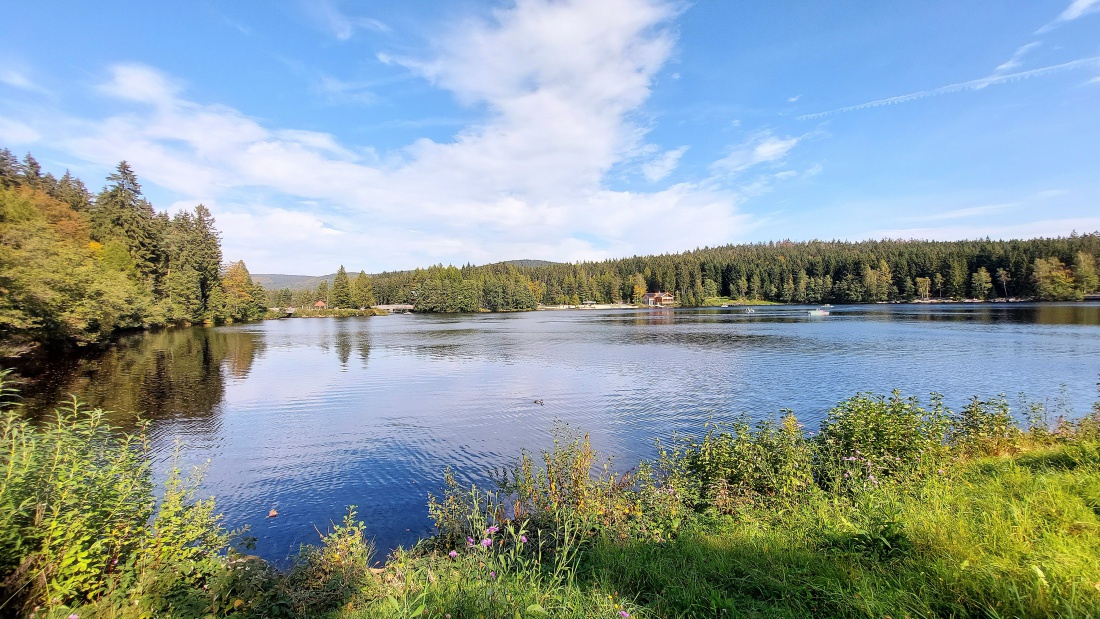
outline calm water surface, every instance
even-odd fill
[[[1021,392],[1071,414],[1084,414],[1095,399],[1100,362],[1100,303],[1056,305],[851,306],[834,308],[828,317],[809,317],[803,307],[758,307],[752,315],[740,308],[672,311],[556,311],[495,315],[430,316],[414,315],[340,319],[291,319],[228,327],[173,330],[124,338],[99,358],[57,365],[27,403],[40,409],[71,392],[113,411],[139,411],[151,419],[158,474],[162,476],[178,438],[188,464],[207,462],[203,492],[215,495],[230,527],[250,525],[261,557],[281,561],[343,514],[354,503],[381,550],[410,544],[430,532],[426,492],[438,490],[447,464],[465,481],[483,481],[489,468],[511,462],[521,449],[547,446],[556,421],[590,433],[594,446],[625,469],[653,453],[653,439],[679,432],[698,433],[707,419],[728,419],[742,412],[765,419],[788,407],[812,430],[830,407],[859,391],[887,392],[895,388],[924,397],[937,390],[955,407],[972,397],[1007,393],[1014,404]],[[264,518],[272,506],[280,517]]]

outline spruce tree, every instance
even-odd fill
[[[121,241],[127,246],[137,268],[147,280],[151,288],[155,288],[161,275],[164,258],[162,245],[168,222],[166,216],[158,217],[149,202],[142,197],[141,188],[136,176],[126,161],[122,161],[108,178],[109,185],[103,189],[97,198],[91,214],[92,239],[105,244],[113,240]]]
[[[353,284],[353,299],[357,307],[362,308],[372,307],[376,303],[370,279],[363,270],[361,270]]]
[[[344,266],[341,264],[335,277],[331,294],[331,305],[335,308],[346,309],[354,307],[351,288],[350,281]]]

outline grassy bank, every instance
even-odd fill
[[[437,535],[389,557],[384,568],[375,570],[368,526],[356,521],[354,509],[314,547],[304,547],[291,568],[280,572],[247,555],[247,538],[225,532],[212,502],[194,500],[194,478],[173,474],[161,501],[154,501],[143,431],[126,436],[104,425],[101,413],[72,405],[59,411],[54,423],[33,427],[21,421],[8,393],[0,470],[0,612],[6,616],[71,617],[323,616],[328,617],[939,617],[1094,617],[1100,608],[1100,406],[1079,421],[1049,420],[1039,404],[1027,407],[1028,426],[1020,428],[1004,400],[973,401],[960,412],[898,396],[858,395],[836,406],[815,433],[806,432],[791,415],[778,422],[735,421],[703,428],[697,437],[675,437],[659,446],[659,457],[623,475],[610,471],[583,436],[563,433],[549,452],[522,455],[487,488],[462,487],[444,473],[445,491],[429,501]]]

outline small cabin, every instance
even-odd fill
[[[323,309],[327,308],[327,306],[326,302],[320,300],[315,303],[314,303],[313,307],[316,309]]]
[[[673,294],[665,292],[656,292],[652,293],[647,293],[642,296],[641,303],[645,306],[655,306],[653,307],[665,306],[673,304],[675,299]]]

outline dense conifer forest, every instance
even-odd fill
[[[1094,232],[1061,238],[1001,241],[991,239],[947,242],[909,240],[776,242],[722,246],[675,254],[634,257],[614,260],[531,266],[502,263],[478,267],[437,266],[412,271],[385,273],[373,277],[373,293],[380,303],[413,303],[422,311],[471,311],[479,307],[492,310],[563,304],[636,302],[647,292],[673,292],[681,306],[703,306],[724,298],[792,303],[857,303],[943,299],[1031,298],[1041,300],[1077,300],[1098,289],[1096,261],[1100,253],[1100,233]]]
[[[45,171],[30,153],[21,160],[6,149],[0,150],[0,356],[16,355],[42,343],[83,345],[100,342],[118,330],[173,325],[215,323],[262,318],[265,310],[263,289],[253,283],[244,262],[223,263],[219,235],[210,212],[203,204],[171,216],[156,210],[143,195],[138,178],[127,162],[120,162],[100,192],[94,196],[80,179],[66,172],[59,178]]]

